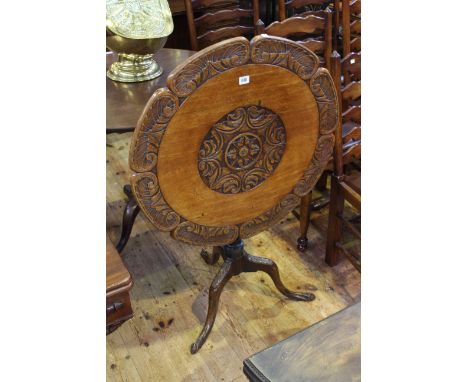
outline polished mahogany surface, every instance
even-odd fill
[[[113,81],[106,77],[106,132],[122,132],[133,131],[140,116],[148,100],[155,90],[165,86],[167,77],[174,68],[196,52],[178,49],[163,49],[155,54],[156,61],[160,64],[164,71],[161,76],[153,80],[137,83],[124,83]],[[117,60],[117,54],[110,52],[106,52],[106,69]]]

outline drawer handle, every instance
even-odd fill
[[[116,302],[106,308],[106,316],[107,316],[113,313],[122,308],[124,304],[120,302]]]

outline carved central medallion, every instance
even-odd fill
[[[199,150],[198,161],[199,174],[206,185],[215,191],[226,194],[234,194],[251,190],[259,185],[272,174],[280,162],[286,146],[286,130],[279,116],[267,108],[252,105],[238,108],[224,116],[213,126],[204,138]]]
[[[250,133],[245,133],[237,136],[230,141],[225,152],[225,159],[226,163],[231,169],[236,170],[246,169],[254,165],[261,153],[261,141],[257,135]]]

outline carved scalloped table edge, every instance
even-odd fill
[[[255,37],[250,41],[243,37],[238,37],[218,43],[198,52],[173,70],[167,79],[167,88],[158,89],[149,100],[137,124],[130,147],[129,164],[134,173],[131,178],[132,188],[137,201],[146,216],[159,230],[170,231],[173,238],[194,245],[210,245],[214,246],[232,243],[238,238],[247,238],[259,233],[284,218],[314,186],[332,155],[334,143],[334,133],[338,119],[337,94],[331,77],[327,70],[319,67],[318,57],[310,51],[302,46],[284,38],[261,35]],[[297,75],[309,86],[318,106],[319,116],[319,135],[313,157],[302,177],[289,193],[285,195],[279,203],[250,221],[230,226],[206,226],[189,221],[172,209],[165,200],[158,183],[156,171],[159,147],[165,131],[172,117],[187,97],[211,78],[225,71],[249,63],[275,65],[289,70]]]

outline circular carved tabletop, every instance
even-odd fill
[[[238,238],[247,238],[272,226],[298,205],[300,198],[312,189],[332,155],[335,129],[338,119],[336,91],[328,71],[319,67],[319,60],[315,54],[298,44],[286,39],[262,35],[249,41],[241,36],[211,46],[199,52],[180,65],[169,75],[166,88],[158,89],[149,100],[139,120],[133,137],[129,161],[132,171],[132,188],[138,203],[145,214],[158,229],[170,232],[175,239],[197,245],[220,245],[232,243]]]

